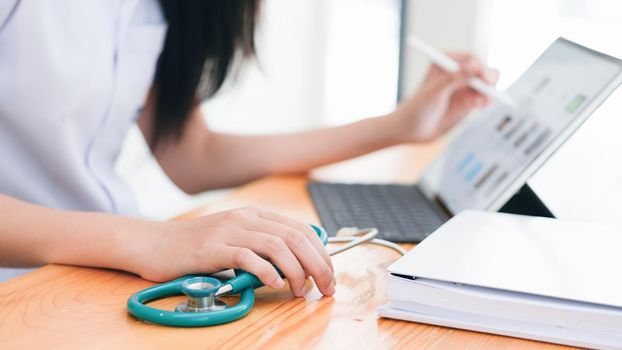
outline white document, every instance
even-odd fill
[[[622,337],[618,335],[605,335],[537,324],[537,323],[522,322],[504,319],[484,317],[453,312],[450,317],[405,311],[387,306],[379,308],[379,316],[409,321],[483,332],[508,336],[581,347],[599,349],[622,349]]]
[[[511,292],[497,289],[483,288],[424,279],[409,280],[391,275],[387,290],[392,307],[407,311],[422,311],[422,307],[450,310],[455,312],[534,323],[534,315],[537,315],[537,323],[562,329],[580,330],[604,334],[622,334],[622,308],[618,308],[520,293]]]
[[[402,258],[389,267],[387,294],[391,302],[379,310],[380,316],[552,342],[563,344],[595,348],[622,349],[622,287],[618,270],[622,263],[622,254],[617,253],[622,246],[622,230],[618,228],[506,214],[468,211],[456,216]]]
[[[392,274],[396,274],[551,297],[618,307],[622,307],[622,281],[620,270],[622,266],[622,228],[577,222],[561,221],[553,219],[485,212],[465,211],[450,220],[406,255],[387,268]]]

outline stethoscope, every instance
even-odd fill
[[[161,325],[180,327],[195,327],[210,326],[228,323],[240,319],[250,312],[254,304],[255,298],[254,289],[264,286],[259,279],[251,273],[241,270],[235,270],[236,276],[225,281],[212,276],[198,275],[191,275],[145,289],[134,294],[128,299],[127,307],[129,312],[138,319]],[[355,229],[350,229],[350,235],[345,237],[333,237],[329,238],[325,230],[315,225],[310,225],[324,244],[336,242],[347,243],[328,252],[332,256],[364,243],[378,244],[393,249],[403,255],[407,252],[397,244],[387,241],[373,238],[379,233],[375,228],[361,230]],[[155,300],[183,294],[187,296],[187,300],[178,305],[174,311],[155,308],[146,304]],[[234,305],[227,305],[217,297],[240,293],[240,301]]]

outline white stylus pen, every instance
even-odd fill
[[[415,36],[408,36],[407,41],[408,45],[418,50],[432,60],[435,65],[448,72],[458,72],[460,69],[460,65],[455,61],[440,51]],[[475,90],[487,96],[503,103],[512,108],[517,108],[517,105],[513,98],[508,95],[508,94],[498,90],[494,87],[477,77],[474,77],[469,80],[469,86]]]

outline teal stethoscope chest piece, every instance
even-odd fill
[[[177,306],[175,311],[180,312],[206,312],[226,309],[227,305],[216,298],[215,293],[220,289],[222,282],[216,278],[210,277],[194,277],[183,280],[181,287],[182,293],[188,296],[188,300]]]
[[[184,327],[196,327],[217,325],[234,321],[243,317],[251,311],[255,300],[254,289],[263,286],[257,277],[247,272],[240,270],[236,270],[236,276],[224,282],[214,277],[196,275],[186,276],[170,282],[154,286],[138,292],[130,297],[127,304],[129,312],[139,319],[162,325]],[[186,295],[188,299],[176,307],[175,311],[164,310],[145,305],[150,301],[183,294]],[[216,297],[227,294],[240,294],[240,299],[238,303],[230,306],[221,301]],[[320,227],[311,225],[325,245],[328,240],[327,233]]]

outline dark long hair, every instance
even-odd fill
[[[192,109],[203,100],[213,96],[223,85],[236,59],[254,56],[255,52],[254,34],[259,10],[259,0],[159,0],[168,26],[164,47],[157,65],[153,87],[155,114],[151,147],[154,148],[171,139],[180,139],[183,129]]]

